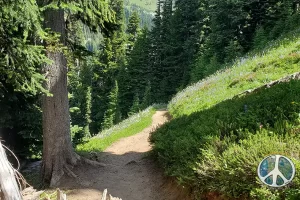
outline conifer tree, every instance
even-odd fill
[[[70,97],[69,100],[70,104],[71,120],[72,125],[71,129],[76,126],[84,131],[78,131],[72,138],[75,145],[83,141],[84,138],[89,138],[92,134],[90,125],[92,121],[91,118],[92,98],[91,81],[92,83],[93,70],[89,62],[89,58],[81,61],[77,60],[77,65],[69,68],[68,77],[68,85]]]
[[[244,51],[243,52],[243,48],[239,43],[239,41],[235,40],[231,40],[228,45],[229,46],[225,47],[225,53],[226,57],[225,62],[228,63],[232,61],[237,58],[242,56]]]
[[[120,118],[119,101],[119,94],[118,83],[119,82],[115,81],[115,84],[109,95],[109,100],[108,107],[104,115],[104,119],[102,124],[102,128],[103,130],[109,128],[120,121],[121,116]]]
[[[118,79],[120,83],[120,94],[121,108],[121,112],[126,116],[132,101],[133,92],[133,82],[138,79],[133,73],[134,70],[136,65],[135,66],[135,61],[139,62],[140,65],[142,63],[141,62],[145,61],[142,56],[143,55],[135,55],[138,54],[143,54],[141,49],[140,48],[135,46],[140,35],[139,21],[139,17],[137,12],[133,12],[131,16],[130,15],[129,23],[127,27],[127,32],[126,30],[127,35],[126,56],[126,64],[123,66],[121,68],[118,75]],[[139,60],[131,59],[136,56],[139,56]],[[132,50],[133,51],[134,51],[133,55],[131,55]],[[148,48],[148,46],[145,46],[144,49]]]
[[[127,26],[127,35],[128,39],[127,44],[127,55],[129,55],[140,32],[139,23],[140,25],[140,20],[137,12],[135,10],[131,15],[129,19],[129,22]]]
[[[255,35],[253,41],[253,48],[262,49],[263,49],[266,44],[268,40],[267,34],[266,33],[263,27],[258,27],[255,33]]]
[[[70,166],[76,165],[80,158],[74,151],[72,146],[70,134],[70,127],[69,106],[67,84],[67,62],[64,54],[61,48],[50,48],[51,44],[47,43],[47,57],[53,61],[51,64],[45,65],[43,70],[47,79],[45,83],[45,87],[53,96],[44,96],[42,100],[43,118],[43,155],[42,174],[44,182],[53,186],[58,185],[60,179],[66,171],[70,175]],[[87,4],[85,0],[79,0],[75,2],[61,1],[40,2],[44,9],[45,28],[49,28],[51,31],[59,34],[58,43],[65,45],[66,31],[65,12],[64,7],[73,8],[73,13],[92,29],[96,31],[99,26],[103,32],[107,33],[113,28],[114,22],[114,16],[106,2],[101,0],[93,0],[93,2]],[[105,11],[107,12],[99,12],[99,10]],[[68,2],[70,5],[66,6]]]
[[[41,86],[45,78],[39,73],[41,65],[50,62],[44,54],[44,49],[40,44],[43,39],[47,39],[45,31],[42,28],[40,11],[35,1],[27,1],[18,0],[14,1],[2,1],[0,8],[0,43],[1,47],[0,58],[0,98],[5,97],[8,88],[12,87],[14,91],[21,92],[25,95],[29,96],[38,94],[47,91]]]
[[[161,97],[160,90],[160,82],[162,78],[161,72],[162,66],[161,68],[162,58],[162,39],[161,35],[162,27],[162,9],[163,1],[159,0],[157,2],[157,7],[154,19],[153,20],[153,27],[150,33],[150,42],[151,40],[150,48],[150,52],[149,63],[151,74],[150,79],[152,91],[154,95],[153,94],[154,101],[159,102],[160,102],[160,95]]]
[[[149,106],[150,106],[152,102],[151,97],[151,84],[149,80],[146,87],[145,86],[145,90],[142,101],[140,108],[141,106],[141,109],[145,109]]]
[[[177,83],[176,77],[178,77],[178,75],[174,69],[176,57],[174,56],[175,52],[174,53],[176,42],[177,42],[174,38],[174,31],[172,22],[173,16],[173,0],[165,0],[163,4],[162,18],[161,39],[162,37],[161,50],[161,67],[160,72],[161,76],[160,85],[160,91],[159,96],[160,102],[167,102],[172,95],[176,93],[176,90],[180,81]]]
[[[136,93],[133,100],[133,103],[128,114],[128,116],[130,116],[134,114],[139,112],[140,110],[140,99],[138,93]]]
[[[121,108],[122,112],[124,115],[128,113],[130,108],[132,104],[135,93],[143,94],[146,86],[150,81],[152,74],[149,61],[150,53],[150,40],[148,28],[144,28],[141,33],[138,37],[130,54],[127,59],[129,60],[127,64],[120,73],[123,74],[119,78],[122,84],[120,84],[120,95],[121,95],[120,99],[122,107]]]
[[[116,29],[111,36],[113,52],[114,57],[113,58],[113,62],[115,62],[119,68],[124,65],[125,61],[126,48],[125,47],[126,42],[125,25],[124,3],[123,0],[115,0],[110,2],[113,9],[116,13],[116,22],[117,26]]]
[[[93,92],[92,119],[92,127],[94,132],[98,132],[102,129],[102,120],[105,118],[104,115],[108,106],[107,102],[109,102],[109,95],[114,86],[115,79],[118,79],[119,72],[125,64],[126,60],[125,61],[126,50],[125,46],[126,42],[125,30],[124,19],[124,13],[123,0],[110,1],[110,4],[116,15],[116,21],[115,30],[108,35],[104,37],[104,42],[103,49],[99,53],[99,57],[97,63],[94,67],[94,74],[93,83],[94,87],[92,88]]]
[[[92,99],[91,88],[92,87],[88,86],[86,92],[85,102],[86,106],[85,113],[85,121],[84,134],[85,138],[90,138],[91,136],[90,129],[91,117]]]
[[[191,65],[199,49],[202,24],[201,21],[203,16],[201,15],[203,14],[200,9],[201,7],[201,1],[197,0],[186,0],[182,1],[180,0],[175,1],[174,24],[174,36],[177,41],[176,47],[175,54],[177,58],[176,63],[176,70],[180,77],[181,76],[179,80],[176,81],[181,84],[177,86],[182,88],[186,86],[189,82],[190,76]]]
[[[2,0],[0,8],[0,44],[1,48],[0,53],[0,111],[1,115],[0,120],[0,129],[9,131],[7,133],[12,134],[16,133],[14,140],[17,145],[14,149],[17,156],[28,157],[33,153],[40,156],[42,142],[41,129],[41,111],[38,96],[47,92],[43,87],[44,78],[41,74],[41,67],[50,61],[45,54],[45,50],[40,41],[48,40],[47,36],[42,26],[40,9],[35,1],[26,1],[22,0],[6,1]],[[1,135],[5,137],[6,133],[4,130]],[[21,152],[23,155],[17,154]]]

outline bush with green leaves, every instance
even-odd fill
[[[300,154],[300,139],[299,135],[289,134],[282,135],[262,128],[257,134],[246,133],[247,137],[246,139],[236,141],[237,137],[233,135],[221,140],[218,138],[213,139],[210,144],[207,144],[201,151],[195,170],[197,178],[196,185],[197,191],[201,194],[205,194],[205,192],[215,192],[225,195],[230,198],[237,198],[244,197],[247,199],[291,199],[286,197],[296,196],[296,193],[289,190],[299,188],[300,184],[300,175],[296,174],[293,182],[290,186],[280,190],[277,190],[265,187],[258,179],[257,172],[257,168],[261,160],[262,160],[267,156],[277,154],[289,157],[295,164],[299,170],[300,164],[299,158]]]

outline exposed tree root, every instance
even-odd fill
[[[94,167],[104,167],[109,166],[105,164],[100,162],[94,161],[78,155],[79,154],[74,153],[71,158],[63,166],[54,168],[52,172],[57,171],[53,174],[55,175],[52,175],[50,185],[51,188],[54,188],[60,185],[60,181],[63,176],[65,175],[70,177],[76,179],[76,181],[80,183],[81,180],[80,179],[77,174],[73,172],[73,168],[79,165],[90,165]]]
[[[106,167],[107,165],[103,163],[96,161],[91,160],[83,157],[80,158],[83,164],[86,164],[91,165],[95,167]]]
[[[64,172],[70,177],[75,178],[79,177],[70,169],[70,167],[65,165],[64,168]]]

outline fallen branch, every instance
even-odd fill
[[[95,161],[82,157],[80,158],[83,163],[96,167],[106,167],[107,165],[108,164],[101,163],[97,161]]]
[[[293,74],[292,74],[277,80],[270,82],[259,87],[254,89],[250,89],[238,94],[239,95],[234,96],[233,99],[237,98],[243,95],[245,95],[256,92],[263,89],[272,87],[273,86],[281,83],[288,82],[292,80],[300,80],[300,72],[298,72]]]

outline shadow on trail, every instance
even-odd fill
[[[69,199],[89,199],[87,200],[99,199],[104,189],[108,189],[108,191],[112,196],[121,198],[124,200],[161,200],[188,199],[188,191],[177,185],[176,181],[166,177],[163,174],[163,169],[159,168],[155,162],[146,153],[134,152],[128,152],[122,155],[111,154],[110,152],[104,152],[102,153],[97,153],[95,160],[96,160],[107,165],[104,167],[99,167],[87,165],[82,165],[73,169],[78,178],[76,179],[65,176],[61,183],[60,188],[71,190],[67,194]]]

